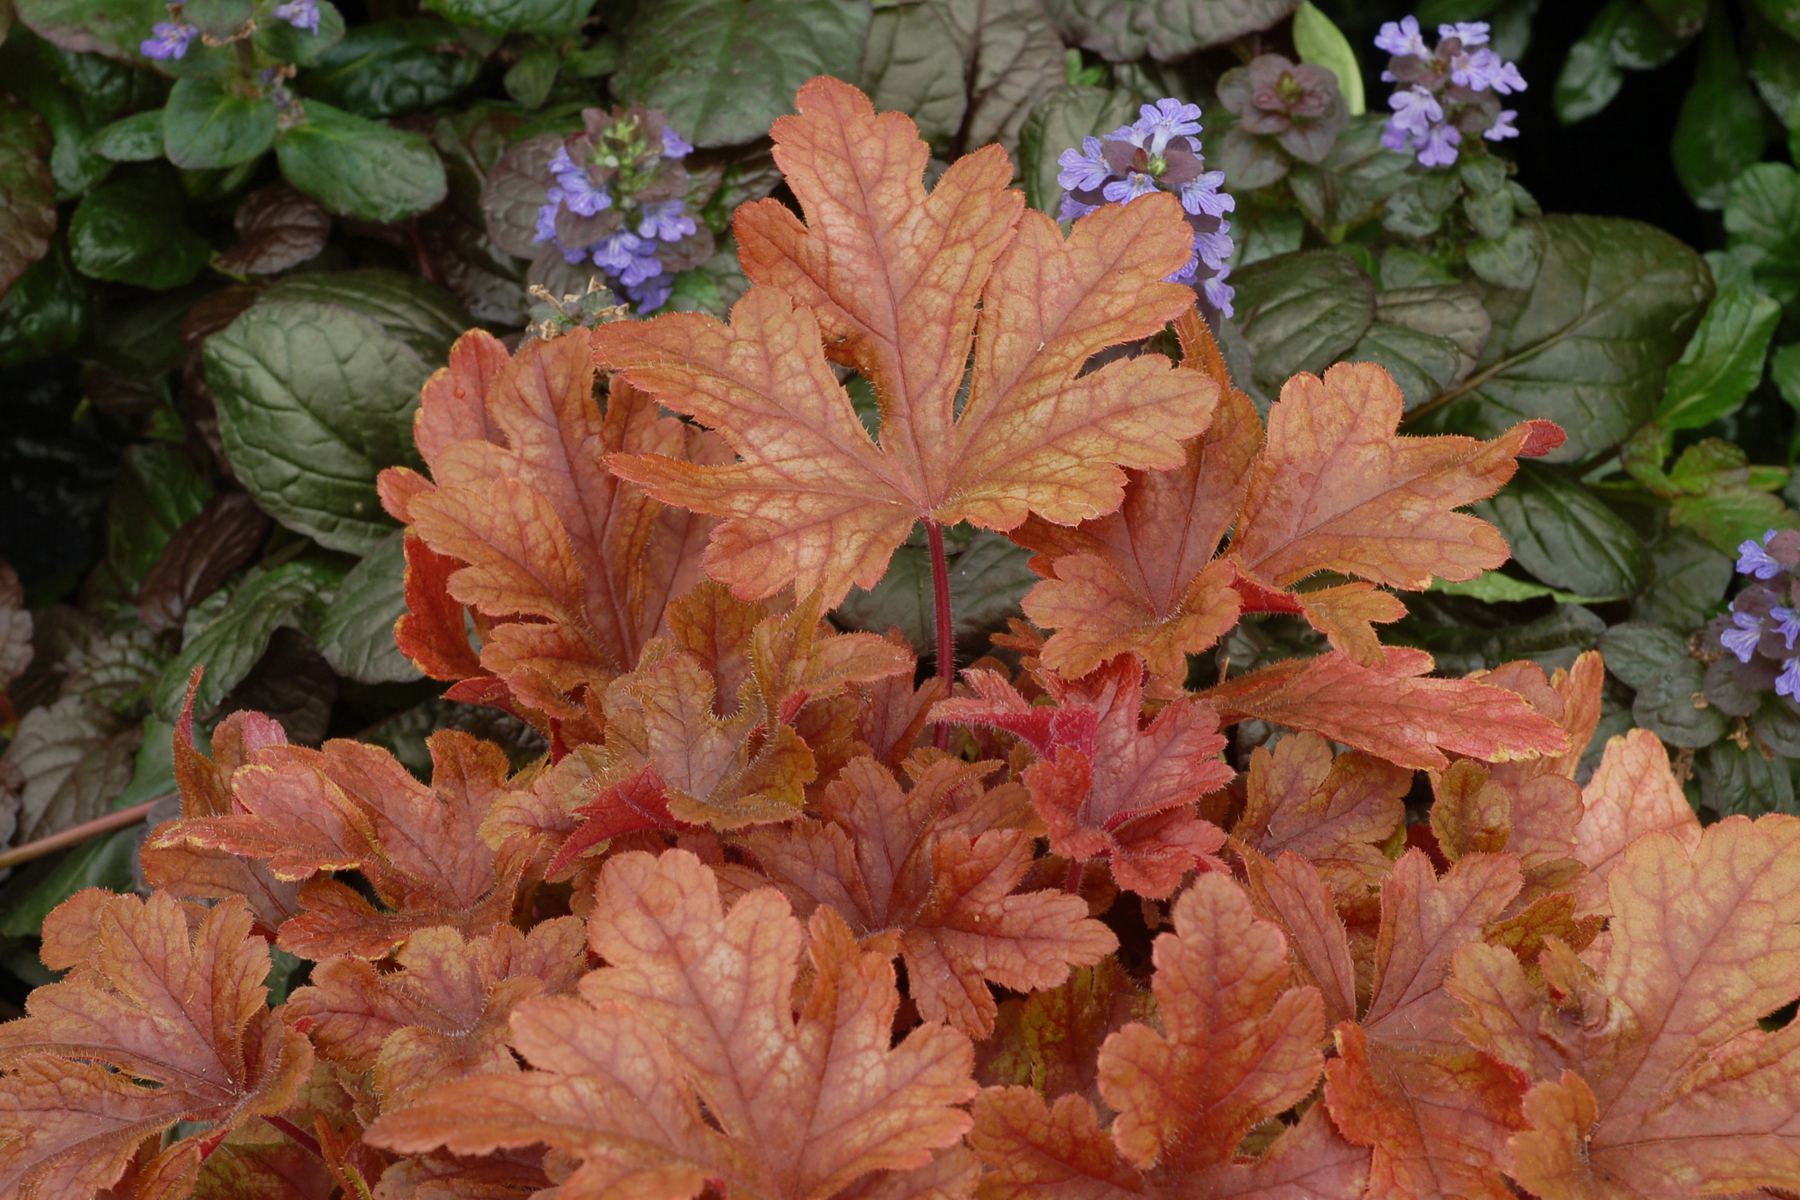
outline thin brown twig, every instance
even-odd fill
[[[171,793],[122,810],[115,811],[81,824],[67,828],[56,833],[0,852],[0,869],[10,868],[32,861],[99,835],[128,827],[143,820],[154,805],[175,795]]]

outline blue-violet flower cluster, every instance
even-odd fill
[[[1409,15],[1398,22],[1385,22],[1374,42],[1392,56],[1382,79],[1399,85],[1388,100],[1394,114],[1388,120],[1382,141],[1390,150],[1415,152],[1419,163],[1429,168],[1454,164],[1465,135],[1480,134],[1491,142],[1517,136],[1516,110],[1503,109],[1498,97],[1524,91],[1527,85],[1514,63],[1506,62],[1488,46],[1489,26],[1483,21],[1440,25],[1437,47],[1426,47],[1417,18]]]
[[[551,182],[537,215],[534,242],[552,245],[570,265],[588,261],[597,267],[645,313],[658,308],[670,297],[674,273],[697,266],[714,252],[710,232],[686,211],[687,172],[680,163],[694,148],[664,124],[660,113],[639,106],[626,110],[584,110],[584,131],[565,139],[547,165]]]
[[[1060,155],[1058,183],[1064,190],[1059,218],[1066,221],[1087,215],[1106,203],[1125,203],[1158,189],[1178,196],[1193,233],[1193,251],[1188,264],[1167,278],[1196,288],[1224,316],[1232,315],[1233,288],[1226,283],[1234,246],[1225,214],[1235,209],[1235,198],[1221,190],[1225,174],[1207,170],[1196,135],[1202,131],[1200,107],[1168,98],[1141,107],[1139,120],[1104,137],[1086,137],[1080,150],[1068,149]]]
[[[200,32],[198,28],[182,19],[179,4],[171,4],[169,14],[172,20],[154,23],[151,37],[141,42],[139,51],[146,57],[158,60],[180,59],[185,56],[191,42]],[[286,21],[295,27],[317,35],[321,17],[316,0],[285,0],[273,9],[273,17]]]
[[[1744,693],[1773,689],[1779,695],[1800,701],[1800,596],[1796,596],[1796,568],[1800,566],[1800,532],[1768,530],[1760,541],[1748,539],[1740,545],[1737,571],[1752,581],[1733,598],[1729,614],[1716,619],[1708,627],[1706,641],[1713,643],[1715,653],[1722,651],[1737,659],[1732,667],[1733,683]]]

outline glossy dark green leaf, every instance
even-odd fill
[[[60,234],[51,240],[47,253],[18,277],[0,300],[0,366],[12,366],[68,349],[80,339],[93,304],[88,282],[74,271],[65,239]]]
[[[1787,507],[1779,496],[1738,487],[1701,495],[1682,496],[1671,501],[1670,518],[1672,524],[1693,530],[1722,552],[1730,553],[1746,539],[1759,538],[1769,529],[1800,529],[1800,514]]]
[[[1301,371],[1319,373],[1353,347],[1374,322],[1376,289],[1349,252],[1321,249],[1267,259],[1234,273],[1236,321],[1254,357],[1254,380],[1273,395],[1290,376]]]
[[[1787,0],[1749,0],[1753,7],[1790,37],[1800,38],[1800,12]]]
[[[1308,218],[1323,228],[1355,224],[1374,214],[1377,208],[1408,181],[1412,158],[1387,150],[1380,142],[1388,113],[1372,111],[1352,118],[1321,165],[1295,162],[1287,175],[1293,195]]]
[[[1164,63],[1182,59],[1194,53],[1276,25],[1295,10],[1298,0],[1204,0],[1187,3],[1169,3],[1164,0],[1045,0],[1045,10],[1067,40],[1114,62],[1126,62],[1148,56]]]
[[[212,248],[185,225],[181,195],[153,178],[141,176],[135,179],[114,181],[88,192],[70,218],[68,238],[73,264],[82,273],[93,278],[160,290],[176,287],[193,279],[205,266]]]
[[[1607,669],[1632,689],[1642,688],[1657,671],[1688,657],[1686,636],[1665,626],[1639,621],[1629,621],[1610,627],[1600,639],[1599,646]]]
[[[1689,37],[1700,31],[1706,23],[1707,13],[1707,0],[1644,0],[1645,5],[1668,32],[1678,37]]]
[[[91,55],[66,53],[32,36],[29,31],[23,31],[0,47],[0,87],[36,113],[48,127],[53,139],[48,160],[55,187],[55,199],[60,202],[78,198],[109,175],[114,165],[89,147],[93,134],[116,115],[101,97],[86,97],[56,69],[60,65],[84,66],[91,61],[105,62]]]
[[[403,682],[421,678],[418,670],[395,645],[394,624],[405,611],[403,534],[398,530],[376,545],[344,578],[322,617],[316,635],[318,649],[336,673],[362,683]]]
[[[1699,428],[1737,409],[1761,379],[1768,344],[1781,315],[1781,305],[1768,297],[1740,290],[1718,292],[1680,359],[1668,369],[1666,392],[1654,415],[1659,425],[1668,430]]]
[[[1767,758],[1755,747],[1746,749],[1727,739],[1714,744],[1696,760],[1702,802],[1720,816],[1740,815],[1756,817],[1772,812],[1791,814],[1796,812],[1794,790],[1788,760],[1779,757]]]
[[[200,513],[215,491],[211,483],[183,448],[160,442],[146,442],[126,448],[109,503],[105,550],[89,589],[98,597],[129,602],[175,532]]]
[[[151,161],[164,156],[163,111],[159,109],[134,114],[103,127],[90,138],[89,148],[95,153],[114,162],[136,162]]]
[[[948,532],[947,543],[952,612],[958,639],[1003,629],[1009,617],[1021,616],[1020,600],[1038,579],[1027,567],[1031,553],[999,534],[962,528]],[[897,626],[919,654],[930,653],[935,645],[933,583],[927,547],[910,544],[898,550],[881,582],[869,591],[854,589],[833,616],[841,627],[883,633]]]
[[[426,0],[425,6],[455,23],[474,26],[494,35],[520,33],[560,36],[572,34],[582,23],[594,6],[594,0]]]
[[[1713,548],[1690,530],[1672,529],[1649,546],[1651,572],[1643,592],[1633,601],[1632,619],[1662,624],[1675,629],[1695,629],[1721,600],[1733,576],[1734,558]]]
[[[1639,726],[1648,729],[1672,747],[1697,748],[1711,745],[1724,735],[1729,725],[1727,716],[1705,702],[1702,692],[1704,667],[1689,657],[1659,668],[1638,690],[1633,703],[1633,717]]]
[[[1730,184],[1724,210],[1724,221],[1732,257],[1748,270],[1756,285],[1785,306],[1800,298],[1800,174],[1784,163],[1759,163],[1745,170]]]
[[[1674,57],[1686,43],[1686,37],[1675,36],[1659,22],[1642,0],[1609,0],[1594,17],[1582,39],[1572,46],[1556,85],[1555,99],[1558,116],[1565,123],[1575,123],[1606,108],[1622,84],[1622,70],[1647,70],[1662,65]]]
[[[5,891],[0,893],[0,910],[6,914],[0,921],[0,937],[29,937],[37,934],[49,912],[77,892],[93,886],[116,892],[128,892],[133,886],[131,863],[142,828],[134,826],[83,842],[45,868],[44,872],[9,881]]]
[[[57,226],[53,177],[47,161],[53,145],[50,130],[36,113],[7,97],[0,96],[0,296],[4,296],[15,280],[46,253]]]
[[[428,210],[444,197],[447,185],[443,166],[425,135],[398,130],[312,100],[306,104],[307,120],[278,136],[276,150],[284,177],[334,213],[380,223],[395,222]]]
[[[1617,598],[1635,594],[1648,575],[1649,563],[1642,541],[1629,525],[1577,481],[1559,470],[1526,464],[1502,492],[1475,510],[1500,528],[1520,566],[1548,585],[1587,596]]]
[[[556,81],[562,61],[554,50],[546,46],[528,48],[507,71],[503,79],[503,85],[508,95],[526,109],[536,109],[544,103]]]
[[[435,18],[378,21],[352,29],[297,78],[298,89],[310,100],[319,100],[365,117],[384,118],[421,110],[450,101],[470,86],[479,75],[483,60],[463,43],[456,27]]]
[[[252,39],[257,48],[275,60],[307,67],[318,62],[343,39],[347,30],[342,15],[330,0],[315,0],[319,19],[316,30],[307,30],[280,19],[269,20],[259,25]]]
[[[445,363],[454,341],[472,324],[468,316],[444,290],[414,275],[378,269],[303,274],[284,279],[263,294],[266,302],[309,301],[347,308],[378,321],[388,335],[405,343],[432,369]]]
[[[1696,204],[1708,210],[1724,207],[1728,188],[1739,173],[1760,159],[1765,141],[1763,109],[1739,61],[1729,22],[1715,22],[1703,35],[1699,65],[1683,104],[1674,130],[1672,150],[1677,176]]]
[[[1790,36],[1759,25],[1753,31],[1754,47],[1748,62],[1749,74],[1762,99],[1790,131],[1800,122],[1800,43]]]
[[[1066,149],[1079,148],[1086,136],[1100,136],[1127,124],[1135,117],[1137,106],[1124,90],[1065,85],[1051,92],[1033,109],[1020,134],[1019,145],[1020,172],[1029,205],[1054,217],[1059,211],[1063,189],[1057,182],[1059,155]]]
[[[20,21],[39,36],[67,50],[79,52],[90,51],[127,61],[142,61],[139,47],[156,21],[167,19],[165,5],[154,0],[13,0]]]
[[[1372,362],[1382,366],[1401,388],[1408,410],[1440,394],[1455,379],[1463,358],[1457,346],[1446,338],[1377,320],[1342,358],[1351,362]]]
[[[1432,414],[1429,428],[1492,437],[1520,420],[1542,417],[1558,422],[1569,441],[1551,456],[1555,461],[1577,461],[1616,445],[1649,418],[1662,395],[1666,372],[1697,324],[1713,293],[1711,275],[1704,260],[1683,242],[1651,226],[1612,218],[1551,216],[1525,222],[1541,240],[1544,255],[1529,289],[1484,286],[1481,297],[1494,323],[1479,368],[1456,392],[1454,400]]]
[[[818,74],[854,79],[870,25],[871,11],[865,0],[664,0],[640,7],[624,36],[620,67],[608,85],[622,100],[661,109],[669,125],[697,147],[710,147],[746,142],[765,135],[774,118],[792,110],[793,97],[800,85]]]
[[[277,109],[273,98],[246,95],[209,80],[183,79],[174,84],[162,116],[166,154],[175,165],[189,169],[230,168],[258,157],[272,145],[276,129]]]
[[[1480,280],[1493,286],[1514,289],[1523,289],[1531,286],[1542,263],[1543,246],[1533,229],[1515,224],[1497,237],[1478,237],[1466,246],[1466,257],[1471,269]],[[1510,205],[1510,197],[1499,197],[1501,201]]]
[[[1752,729],[1756,739],[1776,754],[1789,758],[1800,758],[1800,714],[1791,700],[1770,692],[1764,694],[1760,707],[1752,722]]]

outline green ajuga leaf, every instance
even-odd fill
[[[1648,729],[1671,746],[1693,749],[1710,745],[1722,738],[1730,725],[1726,714],[1706,702],[1703,695],[1704,668],[1697,660],[1685,657],[1656,670],[1638,689],[1633,704],[1633,717],[1639,726]]]
[[[1755,286],[1786,306],[1800,298],[1800,173],[1783,163],[1759,163],[1743,171],[1729,186],[1724,209],[1724,220],[1732,264],[1746,272]]]
[[[398,130],[315,101],[306,102],[306,121],[280,134],[275,147],[284,177],[335,214],[389,224],[428,210],[444,197],[447,188],[444,167],[425,135]]]
[[[50,130],[37,114],[9,98],[0,95],[0,296],[4,296],[15,280],[46,253],[57,224],[54,180],[47,161],[53,145]]]
[[[1032,553],[993,532],[970,530],[967,526],[947,531],[946,544],[956,637],[975,637],[1004,628],[1007,618],[1018,615],[1020,600],[1038,580],[1027,565]],[[928,550],[921,535],[897,550],[884,578],[871,590],[854,589],[833,615],[843,627],[880,633],[897,626],[919,654],[928,653],[935,643],[933,583]]]
[[[503,36],[518,33],[565,37],[578,29],[594,6],[594,0],[426,0],[425,7],[456,23],[474,26],[491,34]]]
[[[1375,287],[1351,254],[1340,250],[1319,250],[1266,259],[1234,273],[1236,320],[1254,357],[1254,380],[1272,395],[1294,374],[1304,371],[1318,374],[1352,348],[1372,324],[1375,314]]]
[[[1309,220],[1324,229],[1355,224],[1373,215],[1379,207],[1409,181],[1410,158],[1389,151],[1380,143],[1386,120],[1386,113],[1368,112],[1352,118],[1322,164],[1292,163],[1288,176],[1290,191]]]
[[[476,81],[484,60],[463,43],[456,27],[438,19],[422,18],[378,21],[349,30],[341,40],[324,51],[295,81],[310,103],[319,100],[364,117],[385,118],[429,108],[454,99]]]
[[[1516,602],[1549,597],[1563,604],[1586,604],[1603,602],[1615,597],[1580,596],[1490,570],[1472,580],[1457,582],[1434,579],[1430,590],[1452,595],[1469,596],[1487,603]]]
[[[301,559],[271,569],[254,571],[242,581],[208,623],[185,639],[182,651],[160,673],[152,694],[153,711],[165,721],[173,721],[179,715],[194,666],[206,668],[195,698],[195,713],[209,713],[257,664],[277,628],[313,619],[324,600],[342,581],[342,569],[321,560]]]
[[[394,635],[395,622],[405,613],[403,532],[396,531],[374,547],[344,578],[323,615],[317,631],[318,649],[336,673],[362,683],[404,682],[421,678],[418,669],[398,650]]]
[[[185,226],[181,193],[158,176],[142,176],[110,182],[89,192],[77,206],[69,224],[69,244],[74,265],[84,276],[159,290],[173,288],[191,281],[204,267],[212,251],[208,243]]]
[[[75,272],[64,237],[59,234],[51,240],[48,251],[19,276],[0,299],[0,366],[10,366],[51,355],[74,345],[81,338],[93,304],[88,282]]]
[[[1556,112],[1565,124],[1575,123],[1603,110],[1616,95],[1623,81],[1622,70],[1648,70],[1666,63],[1684,48],[1687,39],[1670,33],[1640,0],[1609,0],[1594,17],[1583,37],[1571,47],[1555,87]]]
[[[126,448],[109,503],[105,551],[89,587],[97,597],[126,601],[135,598],[139,585],[174,533],[203,509],[216,489],[183,448],[153,441]]]
[[[35,937],[49,913],[75,893],[91,887],[126,893],[133,888],[132,863],[143,827],[134,825],[79,844],[62,857],[46,860],[43,868],[9,882],[0,895],[0,937]]]
[[[526,50],[506,73],[503,82],[508,95],[526,109],[535,109],[543,104],[555,83],[561,64],[559,56],[550,47],[538,46]]]
[[[1651,572],[1645,587],[1633,603],[1632,619],[1655,622],[1677,629],[1691,629],[1702,623],[1712,609],[1718,605],[1733,577],[1734,557],[1718,550],[1690,530],[1671,529],[1650,545]]]
[[[1648,575],[1649,561],[1642,542],[1635,531],[1585,487],[1562,471],[1524,464],[1512,482],[1495,497],[1475,509],[1502,530],[1518,564],[1545,584],[1580,595],[1612,597],[1633,596]]]
[[[277,108],[273,98],[245,94],[210,80],[182,79],[174,85],[163,113],[164,143],[169,160],[178,166],[189,169],[225,168],[247,163],[271,147],[276,132]]]
[[[165,5],[154,0],[13,0],[20,21],[37,35],[66,50],[78,52],[94,52],[128,62],[142,62],[139,47],[156,21],[166,19]]]
[[[1086,136],[1102,136],[1133,120],[1138,108],[1128,93],[1119,89],[1063,85],[1050,93],[1034,107],[1019,136],[1020,170],[1029,205],[1054,217],[1058,214],[1063,190],[1056,180],[1060,169],[1057,160],[1063,150],[1080,147]]]
[[[763,137],[774,119],[791,110],[793,96],[803,82],[820,74],[854,79],[870,25],[871,9],[859,0],[666,0],[641,7],[625,33],[621,66],[608,85],[623,101],[659,109],[671,127],[698,147],[729,145]]]
[[[1769,529],[1800,529],[1800,514],[1788,508],[1779,496],[1740,487],[1716,491],[1705,495],[1679,497],[1671,502],[1670,519],[1672,524],[1693,530],[1721,552],[1730,553],[1745,540],[1760,537]]]
[[[1642,688],[1657,672],[1688,657],[1687,638],[1668,627],[1641,621],[1629,621],[1610,627],[1600,639],[1599,646],[1607,669],[1623,682],[1634,689]]]
[[[1556,421],[1569,436],[1565,445],[1548,456],[1555,461],[1578,461],[1616,445],[1648,420],[1663,395],[1665,376],[1712,297],[1712,278],[1704,259],[1680,241],[1654,227],[1612,218],[1553,216],[1523,222],[1515,231],[1531,227],[1543,247],[1543,258],[1528,288],[1482,287],[1482,301],[1494,324],[1477,370],[1426,423],[1430,431],[1459,432],[1491,438],[1522,419],[1541,417]]]
[[[1164,3],[1157,0],[1045,0],[1044,9],[1067,40],[1114,62],[1127,62],[1149,56],[1160,62],[1173,62],[1206,48],[1230,42],[1246,34],[1270,28],[1296,10],[1296,0],[1205,0],[1199,3]]]
[[[1765,756],[1757,746],[1743,747],[1728,739],[1714,744],[1696,759],[1696,773],[1699,780],[1702,803],[1720,816],[1742,815],[1754,818],[1772,812],[1792,814],[1796,812],[1794,791],[1788,760],[1780,757]]]
[[[1726,290],[1717,294],[1680,358],[1667,372],[1667,388],[1655,414],[1658,425],[1671,430],[1698,428],[1736,410],[1761,379],[1766,349],[1781,315],[1781,306],[1771,298],[1740,290]]]
[[[135,162],[152,161],[164,155],[164,115],[161,108],[134,114],[103,127],[90,138],[89,147],[94,153],[116,162]]]
[[[1676,174],[1697,205],[1708,210],[1724,207],[1730,183],[1742,170],[1760,160],[1765,140],[1762,108],[1737,57],[1730,22],[1718,21],[1709,26],[1702,39],[1700,63],[1677,120],[1672,147]]]
[[[346,27],[341,12],[328,0],[316,0],[319,21],[316,30],[305,30],[279,18],[258,24],[252,39],[258,50],[276,60],[301,66],[309,66],[319,61],[345,37]]]

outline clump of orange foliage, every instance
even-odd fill
[[[1776,816],[1700,828],[1652,735],[1614,739],[1584,788],[1574,778],[1600,714],[1599,658],[1554,675],[1517,663],[1471,680],[1434,679],[1424,653],[1381,646],[1374,628],[1403,612],[1390,591],[1473,577],[1508,556],[1495,529],[1455,509],[1491,494],[1561,432],[1531,421],[1493,440],[1399,437],[1400,391],[1371,365],[1291,379],[1265,422],[1231,382],[1186,290],[1161,281],[1187,258],[1188,228],[1165,195],[1105,208],[1063,232],[1024,206],[995,147],[956,162],[928,194],[916,131],[839,81],[818,79],[772,132],[802,219],[771,200],[739,210],[736,235],[752,286],[726,323],[685,313],[505,349],[472,332],[423,392],[416,439],[431,476],[387,472],[383,500],[409,527],[403,649],[457,698],[507,707],[547,736],[544,760],[515,774],[497,748],[454,731],[434,735],[428,786],[369,745],[292,746],[266,717],[230,717],[201,754],[185,717],[175,747],[184,814],[153,832],[143,858],[151,899],[82,892],[45,922],[43,961],[66,974],[0,1030],[0,1193],[27,1197],[874,1198],[1537,1197],[1669,1196],[1800,1188],[1800,1027],[1758,1024],[1800,995],[1800,820]],[[1038,553],[1014,670],[985,660],[951,693],[898,638],[836,633],[822,617],[853,585],[872,585],[918,520],[1000,529]],[[1332,652],[1185,691],[1185,660],[1256,611],[1297,612],[1329,638]],[[1250,716],[1294,731],[1231,768],[1221,727]],[[881,400],[880,438],[866,435],[832,365],[861,372]],[[1182,362],[1147,351],[1083,372],[1090,358],[1175,324]],[[269,1007],[271,946],[314,962],[308,983]],[[1428,825],[1405,823],[1420,770],[1434,795]]]

